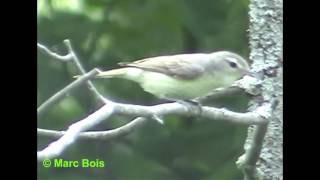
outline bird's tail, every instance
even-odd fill
[[[118,68],[120,69],[115,69],[107,71],[100,72],[100,73],[96,75],[96,78],[109,78],[116,77],[120,77],[126,74],[127,72],[126,68]]]
[[[95,78],[107,78],[120,77],[126,74],[127,72],[127,68],[118,68],[120,69],[115,69],[101,72],[95,76],[97,77]],[[73,76],[73,78],[77,78],[81,76],[82,75],[75,75],[77,76]]]

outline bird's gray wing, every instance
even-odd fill
[[[204,71],[204,67],[203,67],[195,62],[197,60],[190,58],[186,58],[186,56],[182,56],[176,55],[174,56],[163,56],[144,59],[136,61],[129,63],[119,63],[120,66],[140,68],[149,71],[158,72],[163,73],[167,75],[183,79],[194,79],[200,76],[201,76]]]

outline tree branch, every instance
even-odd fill
[[[95,68],[88,73],[82,76],[78,79],[67,86],[52,96],[42,104],[38,107],[37,111],[38,115],[39,116],[45,112],[51,105],[59,101],[60,100],[67,94],[84,83],[88,80],[94,77],[98,72]]]
[[[66,55],[60,55],[51,51],[46,47],[43,45],[39,43],[37,43],[37,47],[43,51],[50,56],[58,60],[66,62],[66,61],[70,61],[72,60],[76,65],[80,72],[84,75],[86,74],[86,72],[80,62],[79,59],[73,49],[71,44],[70,40],[66,39],[64,42],[68,50],[68,54]],[[105,102],[105,101],[104,97],[100,94],[89,79],[91,78],[87,78],[85,82],[86,82],[90,91],[94,94],[97,99],[103,102]],[[50,107],[47,105],[50,105],[54,103],[50,103],[43,107]],[[39,107],[38,109],[38,115],[39,113]],[[40,114],[42,110],[40,108]],[[57,101],[53,101],[51,102],[55,102]],[[60,92],[56,93],[59,94],[59,93]]]
[[[250,76],[254,74],[252,73],[249,77],[249,75],[245,76],[239,80],[234,82],[231,86],[223,88],[219,88],[212,91],[209,95],[195,99],[196,101],[201,102],[211,101],[212,99],[223,96],[228,96],[239,93],[239,92],[243,92],[243,91],[250,95],[255,96],[261,93],[259,88],[257,88],[262,82],[256,78],[252,76]]]
[[[86,72],[82,65],[81,64],[78,57],[77,56],[75,52],[72,47],[70,40],[66,39],[65,41],[64,39],[64,42],[68,49],[69,53],[73,58],[72,58],[74,62],[82,74],[85,74]],[[97,99],[103,102],[105,102],[103,97],[97,90],[94,86],[92,82],[90,81],[88,81],[86,82],[90,91],[94,94]]]
[[[73,57],[72,56],[69,52],[67,55],[60,55],[51,51],[46,47],[43,45],[39,43],[37,43],[37,47],[43,51],[45,53],[55,59],[62,61],[71,61]]]
[[[52,158],[57,156],[61,154],[66,147],[70,145],[79,137],[80,133],[92,127],[97,124],[106,119],[113,114],[120,114],[141,116],[152,119],[153,116],[161,117],[165,115],[174,114],[192,116],[198,116],[210,119],[211,120],[223,120],[234,123],[239,124],[264,124],[266,123],[263,117],[257,112],[238,113],[226,110],[227,109],[221,109],[210,107],[202,107],[203,109],[201,114],[199,114],[195,111],[192,111],[181,104],[177,103],[171,103],[152,106],[145,106],[124,104],[118,103],[110,102],[103,106],[98,110],[86,118],[70,126],[64,135],[60,139],[55,142],[51,143],[48,147],[38,153],[38,160],[41,160],[45,158]],[[131,125],[126,127],[122,127],[122,129],[133,128]]]
[[[61,154],[64,150],[78,139],[80,133],[89,129],[94,126],[98,124],[102,121],[108,118],[112,114],[114,110],[114,106],[110,103],[109,104],[104,106],[95,112],[84,119],[75,123],[70,126],[69,127],[65,134],[58,140],[52,143],[47,147],[41,151],[38,151],[37,154],[38,160],[49,159],[57,156]]]
[[[197,116],[208,119],[213,120],[221,120],[237,124],[249,125],[256,124],[262,124],[266,123],[265,119],[261,117],[257,108],[257,112],[253,112],[241,113],[233,112],[228,110],[205,106],[202,107],[202,112],[200,115],[197,111],[193,111],[183,105],[179,103],[169,103],[152,106],[145,106],[125,104],[115,103],[115,113],[125,115],[133,115],[147,117],[151,117],[154,115],[161,117],[167,115],[173,114],[178,115],[193,116]]]
[[[255,180],[257,179],[256,174],[256,164],[259,159],[262,146],[265,135],[267,131],[267,124],[264,124],[260,125],[256,125],[256,126],[253,133],[253,138],[249,148],[247,149],[245,154],[239,158],[237,162],[236,162],[239,168],[243,170],[244,178],[244,180]]]
[[[127,124],[115,129],[104,131],[96,131],[88,132],[90,131],[80,133],[79,135],[79,139],[95,139],[106,140],[122,136],[126,135],[142,126],[142,125],[146,120],[146,118],[140,117],[138,118],[137,118]],[[58,138],[59,138],[65,134],[67,132],[65,131],[58,131],[42,129],[38,128],[37,130],[37,134],[43,136]]]

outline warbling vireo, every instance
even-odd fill
[[[249,72],[249,66],[245,59],[234,53],[226,51],[220,51],[207,54],[185,54],[154,57],[126,63],[119,63],[121,68],[111,70],[102,72],[97,75],[98,78],[125,78],[137,82],[146,91],[162,99],[179,100],[189,100],[207,95],[214,89],[229,86],[234,82]]]

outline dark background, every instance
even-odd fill
[[[162,55],[197,52],[211,52],[221,50],[229,50],[240,54],[244,57],[248,58],[248,0],[204,0],[200,1],[186,0],[93,0],[89,1],[61,0],[38,0],[37,26],[38,41],[59,54],[67,53],[63,40],[70,39],[76,52],[87,71],[97,67],[104,69],[110,69],[116,67],[117,62],[138,60],[142,58]],[[99,159],[105,162],[105,168],[43,168],[41,163],[38,163],[38,179],[125,179],[141,180],[158,179],[184,179],[225,180],[242,179],[242,173],[236,168],[235,161],[243,152],[243,146],[246,135],[246,127],[223,122],[216,122],[203,119],[196,121],[185,117],[175,116],[165,117],[165,125],[162,126],[153,121],[147,123],[141,128],[126,136],[106,141],[90,141],[80,140],[64,152],[61,157],[66,160]],[[65,130],[71,124],[85,117],[100,107],[88,90],[84,86],[74,93],[70,94],[38,119],[37,124],[39,128],[58,130]],[[73,81],[72,76],[79,74],[74,64],[57,61],[38,51],[37,64],[38,82],[37,96],[38,106],[55,93]],[[127,80],[109,79],[107,80],[95,80],[94,83],[101,93],[114,101],[134,104],[151,105],[163,102],[142,90],[136,83]],[[248,98],[241,94],[237,94],[233,96],[218,98],[207,104],[217,107],[222,107],[232,110],[242,112],[246,111]],[[127,123],[132,119],[125,117],[113,116],[93,130],[104,130],[116,128]],[[38,136],[38,150],[42,149],[55,139]]]

